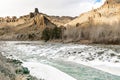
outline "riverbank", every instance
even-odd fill
[[[5,57],[0,53],[0,80],[39,80],[37,78],[33,77],[29,74],[29,72],[28,68],[24,67],[21,66],[22,62],[18,61],[20,60],[9,59]]]

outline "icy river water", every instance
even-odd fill
[[[45,78],[46,77],[51,77],[47,75],[43,73],[44,74],[41,74],[40,69],[39,69],[41,66],[35,64],[43,64],[48,65],[55,68],[56,69],[61,71],[73,78],[77,80],[120,80],[120,73],[119,75],[120,70],[120,66],[115,67],[115,69],[109,67],[108,74],[106,70],[104,73],[104,70],[97,69],[83,65],[82,64],[85,63],[89,63],[89,62],[94,63],[93,67],[96,63],[97,65],[97,61],[100,62],[118,65],[120,62],[120,57],[119,50],[120,46],[111,45],[107,46],[99,45],[89,45],[71,44],[72,43],[66,44],[58,43],[54,43],[46,42],[48,43],[43,42],[35,41],[37,42],[23,41],[1,41],[0,44],[0,52],[6,56],[9,57],[21,60],[24,64],[25,62],[25,66],[29,68],[32,75],[37,77],[38,78],[43,78],[50,80],[50,78]],[[58,78],[53,80],[61,80],[63,79],[59,77],[64,77],[59,75],[56,77]],[[116,74],[111,74],[109,74],[113,72],[114,73],[115,70]],[[104,66],[102,63],[101,68],[103,67],[104,68],[105,64]],[[53,74],[52,70],[50,73]],[[41,70],[41,71],[45,71],[46,70]],[[118,70],[118,75],[116,75],[117,73]],[[42,75],[43,75],[44,76],[40,76],[40,74]],[[35,65],[37,66],[39,67],[35,67]],[[57,75],[58,74],[54,74],[55,75]],[[116,48],[113,47],[115,46]],[[81,65],[80,62],[82,63]],[[31,64],[26,64],[29,63]],[[46,72],[47,74],[47,69]],[[72,78],[71,80],[73,80]]]

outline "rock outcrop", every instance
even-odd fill
[[[44,30],[46,28],[53,28],[57,26],[54,24],[48,19],[43,15],[37,14],[34,19],[34,24],[35,22],[36,26],[40,28],[40,30]]]

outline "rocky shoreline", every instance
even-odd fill
[[[33,77],[30,75],[30,71],[28,70],[29,69],[20,65],[23,63],[18,60],[11,59],[7,58],[0,53],[0,80],[39,80],[37,78]]]

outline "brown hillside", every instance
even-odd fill
[[[113,43],[117,44],[120,43],[120,26],[119,28],[120,24],[120,0],[107,0],[101,7],[97,9],[93,9],[93,10],[82,14],[78,17],[70,22],[66,24],[65,23],[66,29],[64,32],[64,39],[70,41],[77,41],[88,40],[89,42],[100,43]]]
[[[94,24],[107,24],[114,25],[115,22],[115,24],[118,23],[120,20],[120,0],[107,0],[104,5],[97,9],[95,9],[93,10],[82,14],[78,17],[72,21],[66,24],[67,25],[75,26],[78,22],[81,26],[82,25],[85,23],[89,23],[92,19],[92,22],[94,22]]]
[[[34,12],[35,13],[31,13],[28,15],[22,16],[19,18],[12,18],[8,17],[6,18],[1,18],[0,27],[0,40],[40,40],[42,35],[42,31],[46,28],[48,28],[52,29],[58,26],[56,26],[56,25],[51,22],[48,18],[41,14]]]
[[[41,14],[48,18],[50,21],[58,26],[62,26],[67,23],[71,21],[77,17],[64,16],[59,17],[61,16],[53,16],[41,13],[38,14]]]

